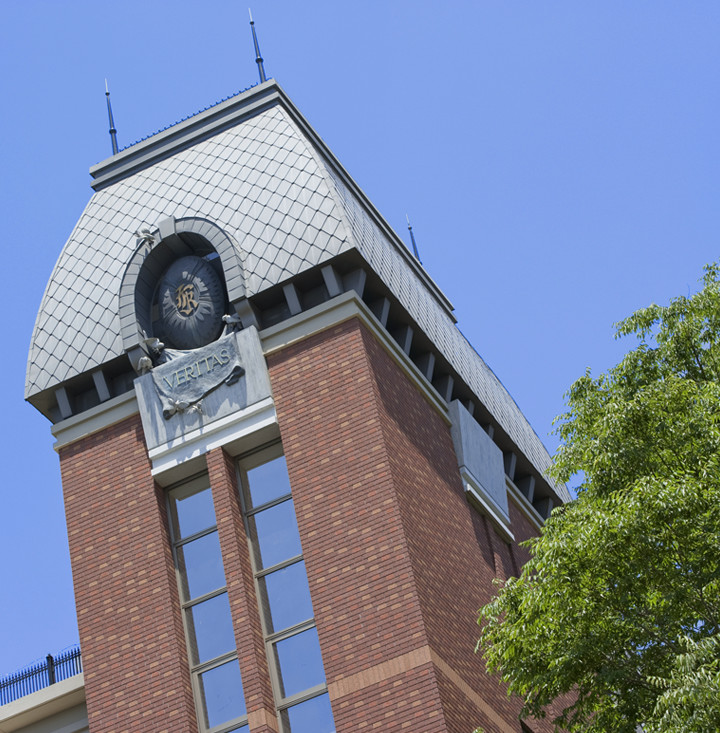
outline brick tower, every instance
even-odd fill
[[[455,326],[452,306],[279,87],[271,79],[118,153],[91,169],[94,193],[57,262],[38,314],[28,364],[26,398],[51,421],[61,466],[82,653],[88,726],[91,733],[230,733],[349,733],[361,730],[466,733],[478,725],[505,733],[520,731],[519,707],[485,671],[474,652],[476,610],[492,595],[491,579],[515,574],[525,558],[517,543],[536,533],[552,505],[569,497],[547,477],[548,454],[511,397]]]

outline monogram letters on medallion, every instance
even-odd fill
[[[210,262],[193,254],[176,259],[164,272],[155,295],[158,317],[153,325],[154,333],[169,348],[185,350],[201,347],[217,339],[224,325],[222,317],[226,307],[226,298],[220,278]]]
[[[178,286],[175,292],[175,300],[178,311],[184,315],[189,316],[193,314],[197,309],[199,305],[195,297],[195,291],[193,283],[188,283]]]

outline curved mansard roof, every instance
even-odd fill
[[[27,368],[25,394],[27,399],[94,369],[123,354],[118,313],[118,292],[126,266],[137,247],[136,230],[154,228],[163,219],[201,216],[228,232],[240,244],[247,296],[255,295],[347,250],[357,249],[425,333],[536,468],[545,474],[550,462],[546,449],[502,384],[455,326],[451,306],[275,83],[271,80],[138,144],[93,169],[96,190],[61,253],[45,291],[33,333]],[[565,488],[554,486],[563,500],[570,499]]]

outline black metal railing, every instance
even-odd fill
[[[0,679],[0,705],[4,705],[17,699],[75,675],[82,671],[81,649],[76,646],[53,657],[48,654],[44,662],[40,662]]]

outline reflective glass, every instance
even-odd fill
[[[215,525],[216,521],[210,487],[180,499],[181,492],[173,493],[173,502],[176,516],[175,539],[179,540]]]
[[[335,727],[328,695],[324,694],[292,707],[282,712],[283,730],[287,733],[335,733]]]
[[[313,617],[313,612],[304,561],[297,563],[269,574],[260,579],[260,583],[267,624],[269,633],[282,630]]]
[[[181,571],[183,590],[187,601],[222,587],[226,585],[218,536],[216,531],[180,546],[177,549],[178,564]]]
[[[323,683],[325,678],[316,628],[313,628],[275,643],[275,652],[279,665],[282,691],[283,697],[288,697],[302,691]]]
[[[301,554],[301,548],[292,499],[261,511],[249,518],[257,556],[258,569],[268,567]]]
[[[209,670],[199,675],[199,684],[201,697],[203,704],[205,723],[207,727],[213,727],[245,715],[246,711],[239,665],[237,659]]]
[[[223,593],[193,606],[186,610],[191,654],[193,664],[205,662],[235,649],[235,642],[230,609],[227,593]]]
[[[247,475],[250,492],[250,506],[255,507],[290,493],[291,489],[287,472],[285,458],[283,456],[248,471]]]

